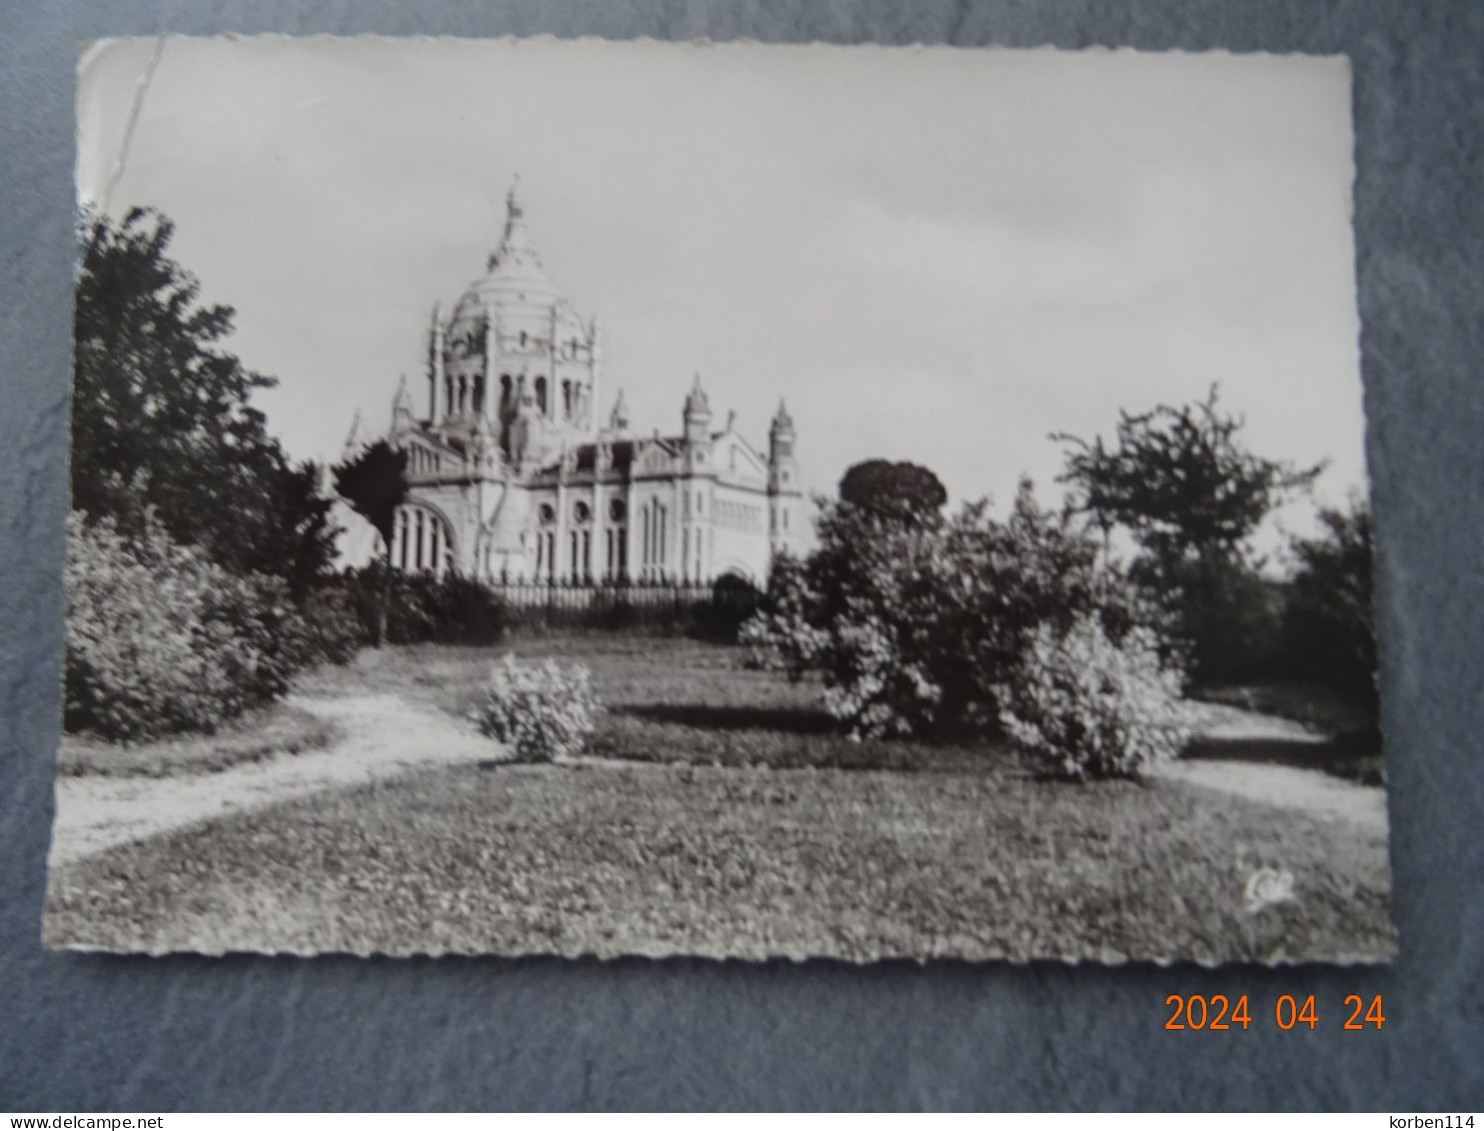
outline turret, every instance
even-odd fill
[[[354,413],[353,418],[342,449],[342,461],[349,460],[359,452],[361,445],[360,437],[361,417],[361,412],[358,407]]]
[[[602,363],[601,332],[597,314],[591,317],[587,330],[589,361],[588,391],[586,400],[588,415],[582,426],[589,429],[596,427],[596,419]]]
[[[493,429],[488,416],[480,415],[476,420],[471,434],[469,452],[473,471],[477,474],[497,471],[501,462],[498,438]]]
[[[408,387],[405,372],[401,376],[392,407],[392,433],[399,434],[411,430],[414,426],[414,407]]]
[[[789,414],[784,401],[780,399],[780,404],[770,427],[769,438],[770,442],[769,455],[770,467],[777,467],[786,463],[791,465],[794,459],[794,450],[796,435],[793,419]]]
[[[516,413],[509,430],[509,459],[511,464],[523,472],[531,469],[542,454],[543,442],[543,420],[535,405],[534,399],[526,386],[520,385]]]
[[[774,554],[784,551],[797,552],[804,519],[795,450],[796,435],[793,421],[781,399],[779,407],[772,421],[769,433],[769,465],[770,541]]]
[[[429,334],[429,349],[428,372],[430,388],[429,411],[429,424],[436,426],[440,418],[439,403],[440,391],[444,386],[444,369],[445,335],[440,304],[435,303],[432,310]]]
[[[630,420],[623,389],[620,387],[610,414],[608,425],[608,431],[620,434],[629,432]]]
[[[709,437],[710,424],[712,416],[708,398],[701,384],[701,379],[697,373],[691,390],[686,399],[683,412],[684,436],[687,443],[692,444],[704,443]]]

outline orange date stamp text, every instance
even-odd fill
[[[1164,1003],[1172,1011],[1163,1026],[1168,1030],[1212,1031],[1237,1029],[1246,1030],[1266,1019],[1282,1031],[1290,1031],[1298,1028],[1317,1029],[1321,1022],[1316,996],[1284,994],[1277,997],[1266,1011],[1259,1005],[1256,1015],[1249,994],[1230,995],[1218,993],[1209,995],[1195,994],[1169,994]],[[1382,995],[1376,994],[1367,998],[1357,993],[1345,996],[1342,1012],[1345,1016],[1342,1029],[1356,1031],[1381,1030],[1386,1022]]]

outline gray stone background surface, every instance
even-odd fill
[[[530,0],[473,5],[453,0],[177,0],[3,0],[0,4],[0,705],[0,1110],[647,1108],[1350,1108],[1437,1112],[1484,1107],[1484,688],[1484,225],[1484,4],[1476,0],[832,0]],[[58,716],[70,320],[73,68],[80,40],[159,31],[601,36],[1167,49],[1347,53],[1354,62],[1358,176],[1355,195],[1368,438],[1382,567],[1379,597],[1400,960],[1393,968],[883,965],[435,960],[121,958],[44,952],[38,944]],[[1164,1032],[1170,993],[1250,993],[1258,1020],[1248,1032]],[[1316,994],[1322,1020],[1317,1031],[1276,1029],[1269,1005],[1280,993]],[[1385,994],[1385,1030],[1342,1031],[1343,997]]]

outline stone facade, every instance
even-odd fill
[[[519,185],[510,190],[503,236],[482,277],[470,286],[447,316],[435,307],[428,334],[427,414],[419,417],[405,379],[394,400],[389,440],[409,455],[410,500],[400,513],[391,558],[403,570],[457,571],[488,580],[709,582],[730,574],[764,585],[775,553],[805,548],[808,516],[798,477],[794,425],[782,402],[772,422],[765,455],[735,429],[735,413],[718,429],[698,375],[683,403],[680,433],[640,435],[631,428],[621,389],[603,425],[595,414],[603,375],[598,320],[584,321],[549,281],[527,234]]]

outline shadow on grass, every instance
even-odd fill
[[[1240,739],[1197,738],[1188,745],[1183,755],[1184,759],[1195,760],[1265,764],[1320,771],[1363,784],[1380,785],[1384,782],[1380,732],[1373,728],[1361,728],[1343,733],[1327,741],[1301,741],[1272,738]]]
[[[851,771],[941,772],[978,774],[1004,772],[1003,744],[983,741],[961,744],[895,739],[854,743],[838,732],[831,718],[821,709],[780,705],[645,704],[610,707],[609,718],[589,745],[594,754],[620,760],[679,765],[784,769],[825,769]]]
[[[717,706],[690,704],[644,704],[613,707],[613,713],[649,722],[675,724],[703,729],[728,731],[749,730],[766,730],[796,735],[817,736],[833,735],[835,731],[834,721],[823,711],[803,708],[730,706]]]

